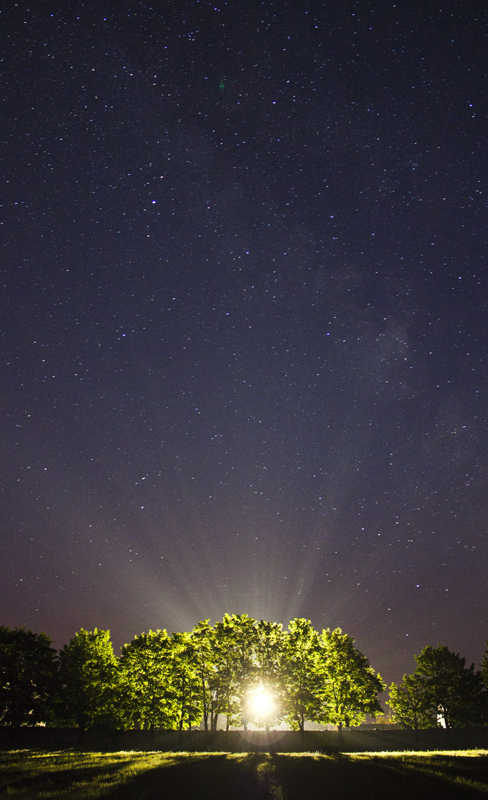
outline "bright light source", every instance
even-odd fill
[[[249,704],[252,713],[263,719],[268,718],[272,715],[275,708],[275,704],[272,695],[262,687],[260,687],[251,694]]]

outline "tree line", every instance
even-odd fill
[[[220,716],[226,728],[254,723],[266,728],[283,720],[291,729],[303,731],[306,721],[337,725],[339,729],[360,724],[368,713],[374,718],[383,712],[378,697],[387,686],[356,646],[353,638],[339,629],[316,631],[309,620],[295,618],[285,631],[281,624],[228,613],[212,626],[208,620],[200,621],[191,631],[168,634],[166,630],[148,631],[122,647],[120,658],[115,656],[109,630],[79,631],[58,653],[48,636],[19,628],[0,627],[0,724],[11,726],[44,724],[74,726],[82,729],[110,726],[119,729],[182,729],[201,724],[205,730],[217,730]],[[465,667],[464,659],[440,646],[425,648],[417,659],[417,671],[391,687],[389,703],[395,719],[407,727],[417,728],[435,726],[441,721],[448,727],[475,724],[486,720],[488,672],[488,646],[480,673]]]

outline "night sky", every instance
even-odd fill
[[[414,653],[440,642],[479,665],[488,633],[487,587],[488,439],[487,228],[488,11],[484,2],[303,0],[206,2],[109,0],[83,2],[8,3],[1,13],[0,426],[1,526],[0,624],[47,632],[59,648],[82,627],[110,629],[116,649],[147,629],[189,630],[202,618],[214,622],[228,612],[287,623],[296,616],[309,618],[317,629],[341,626],[388,683],[415,669]]]

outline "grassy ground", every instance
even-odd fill
[[[247,753],[176,753],[123,751],[115,753],[68,751],[50,752],[18,750],[0,753],[0,796],[20,800],[39,798],[50,800],[74,799],[153,800],[196,798],[200,800],[316,800],[392,800],[462,800],[472,798],[488,798],[488,750],[325,755],[308,753],[287,754]]]

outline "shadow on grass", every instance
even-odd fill
[[[11,794],[14,790],[28,792],[34,798],[39,791],[68,792],[73,784],[80,780],[87,781],[95,781],[111,777],[115,779],[122,769],[130,763],[130,759],[119,760],[110,764],[88,765],[75,762],[73,767],[66,765],[66,755],[60,765],[55,769],[42,770],[37,768],[35,762],[26,768],[25,764],[8,768],[0,776],[0,795],[8,788]]]
[[[445,753],[431,753],[423,756],[412,754],[407,754],[383,760],[382,768],[396,771],[407,772],[420,777],[424,782],[427,777],[436,779],[439,785],[454,786],[459,797],[462,790],[467,789],[474,790],[476,783],[483,794],[488,795],[488,756],[479,754],[474,756],[452,755]],[[471,783],[471,788],[467,785]]]
[[[255,754],[236,755],[220,754],[203,754],[192,757],[184,756],[131,777],[123,786],[113,790],[107,797],[113,800],[161,800],[193,798],[200,800],[245,800],[352,800],[358,798],[362,800],[430,800],[470,800],[488,796],[487,759],[465,758],[457,767],[457,758],[429,764],[419,758],[352,758],[348,756],[281,755]],[[483,783],[484,787],[474,787],[458,782],[457,778]]]
[[[3,758],[1,793],[6,790],[23,798],[102,797],[106,800],[194,800],[326,800],[413,800],[473,800],[488,796],[488,755],[463,756],[445,753],[382,755],[352,755],[241,753],[174,753],[154,752],[145,754],[122,752],[113,755],[76,753],[38,754],[18,751]]]
[[[465,765],[466,773],[454,766],[450,775],[442,770],[442,764],[430,771],[426,764],[419,763],[421,759],[404,759],[385,757],[352,758],[348,756],[324,757],[308,756],[286,756],[278,755],[273,757],[273,762],[277,784],[283,787],[283,797],[287,800],[324,800],[343,800],[347,798],[360,798],[364,800],[407,800],[433,800],[469,800],[488,796],[488,786],[485,760],[483,765],[469,767]],[[482,789],[456,782],[456,777],[463,777],[473,781],[479,780],[485,784]],[[465,759],[476,763],[477,758]]]
[[[265,776],[260,776],[260,765],[269,757],[256,754],[229,755],[225,754],[196,754],[191,756],[175,755],[171,762],[133,776],[122,786],[106,796],[114,800],[134,800],[166,800],[170,798],[198,798],[198,800],[215,800],[222,797],[228,800],[264,800],[275,795],[269,795]]]

